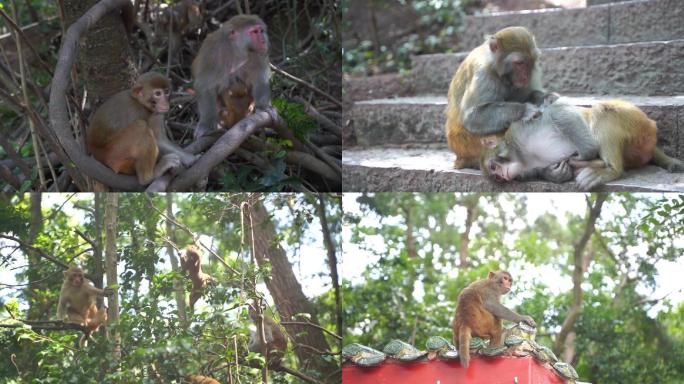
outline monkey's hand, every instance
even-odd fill
[[[538,107],[534,105],[529,103],[525,103],[525,111],[523,115],[522,120],[524,123],[530,122],[532,120],[541,116],[541,111]]]
[[[560,95],[554,92],[550,92],[550,93],[545,94],[543,101],[543,105],[546,106],[547,106],[556,102],[560,97]]]
[[[520,317],[521,319],[519,320],[533,327],[536,327],[536,323],[532,317],[525,315],[521,315]]]
[[[184,167],[189,167],[197,161],[200,157],[200,155],[196,155],[187,153],[183,153],[181,157],[181,162]]]
[[[117,293],[115,288],[108,287],[103,289],[103,295],[106,296],[111,296]]]
[[[541,175],[544,180],[550,181],[556,183],[562,183],[574,179],[574,174],[572,166],[570,165],[568,161],[563,161],[551,165],[541,170]]]

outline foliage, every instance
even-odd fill
[[[381,350],[390,339],[398,338],[422,347],[429,336],[437,335],[452,339],[451,322],[458,294],[467,284],[486,275],[489,270],[505,268],[513,274],[515,285],[503,302],[518,312],[531,315],[539,325],[537,341],[552,347],[573,300],[572,280],[575,245],[585,228],[587,207],[583,200],[594,201],[596,195],[484,194],[425,194],[380,193],[345,196],[345,219],[349,232],[345,239],[345,265],[359,273],[346,273],[343,278],[345,323],[344,344],[358,342]],[[683,219],[681,195],[611,194],[604,206],[584,255],[590,259],[582,284],[582,313],[572,329],[576,336],[572,361],[584,382],[641,382],[680,383],[684,348],[684,306],[681,290],[663,294],[659,288],[674,289],[663,275],[671,264],[681,271],[684,265],[684,245],[681,234]],[[466,208],[475,202],[476,208],[465,255],[460,255],[466,226]],[[676,306],[668,299],[676,293],[680,301]],[[414,242],[415,254],[409,252],[409,239]]]
[[[408,30],[397,33],[385,31],[361,37],[351,32],[344,37],[343,50],[343,73],[355,75],[370,74],[374,72],[389,72],[409,69],[411,56],[421,54],[451,52],[454,48],[455,38],[461,22],[461,5],[459,0],[416,0],[412,1],[390,0],[381,0],[370,2],[343,0],[341,6],[343,14],[347,15],[352,7],[362,9],[373,17],[390,11],[401,12],[415,16],[412,20],[413,24]],[[360,21],[353,17],[344,17],[344,31],[354,31],[367,26],[357,25]],[[379,29],[386,26],[378,24]]]
[[[271,275],[269,266],[258,267],[251,263],[248,251],[243,244],[240,205],[246,201],[262,201],[272,214],[278,233],[287,233],[287,240],[299,246],[322,247],[322,242],[314,243],[321,226],[316,219],[313,196],[302,195],[196,194],[174,195],[174,213],[177,221],[191,232],[177,228],[174,234],[177,247],[181,248],[197,239],[212,249],[217,257],[205,252],[202,269],[218,280],[199,301],[194,313],[187,311],[188,323],[184,325],[178,314],[173,285],[174,279],[181,279],[187,292],[190,284],[180,271],[173,271],[166,250],[167,241],[171,241],[164,218],[166,198],[160,195],[121,194],[119,198],[117,233],[119,323],[110,327],[110,334],[118,333],[122,342],[120,363],[112,354],[113,344],[100,333],[94,335],[87,348],[77,348],[79,334],[75,331],[33,331],[29,327],[0,328],[0,349],[16,354],[16,364],[7,359],[0,363],[0,383],[23,382],[60,383],[178,383],[188,374],[206,373],[226,383],[229,368],[233,378],[248,383],[261,381],[261,370],[250,366],[248,362],[262,357],[247,351],[250,329],[254,327],[247,314],[246,304],[257,297],[269,297],[261,281]],[[96,208],[91,194],[53,195],[43,198],[44,228],[32,245],[65,263],[78,262],[89,273],[93,272],[93,246],[98,235],[95,229]],[[26,320],[28,307],[45,306],[47,311],[40,320],[54,319],[62,278],[62,268],[44,258],[32,271],[27,268],[25,250],[12,241],[0,238],[0,255],[4,279],[14,275],[19,286],[1,286],[0,303],[4,306],[0,320],[1,324],[17,324],[9,315]],[[13,198],[14,204],[0,204],[0,212],[4,212],[0,235],[24,237],[30,220],[28,196]],[[335,329],[336,318],[332,292],[325,292],[318,297],[310,295],[319,316],[319,324],[326,329]],[[326,206],[332,227],[338,227],[341,214],[339,203],[331,198]],[[44,283],[45,288],[29,296],[24,288],[29,274]],[[283,373],[270,371],[270,383],[297,383],[301,381]],[[291,349],[285,356],[285,365],[297,369],[298,361]],[[290,245],[285,245],[293,263],[299,263],[299,257]],[[303,226],[301,217],[312,217]],[[321,278],[329,279],[327,273],[321,271]]]

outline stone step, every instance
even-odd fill
[[[543,181],[496,183],[482,176],[479,170],[456,170],[452,168],[454,156],[446,147],[437,148],[428,146],[408,148],[361,148],[345,150],[343,154],[343,191],[348,192],[533,192],[578,192],[576,183],[572,182],[557,184]],[[684,173],[672,174],[656,166],[649,166],[627,172],[622,178],[597,189],[601,191],[663,192],[684,192]]]
[[[581,94],[670,95],[684,94],[684,51],[684,40],[679,40],[609,45],[551,48],[542,49],[541,67],[543,72],[543,84],[547,90],[560,93]],[[415,56],[412,61],[411,82],[413,94],[446,94],[453,74],[467,53],[437,54]]]
[[[445,117],[444,112],[447,102],[446,97],[426,97],[418,97],[375,100],[357,102],[346,112],[351,124],[344,129],[352,130],[345,137],[354,136],[358,146],[398,145],[417,143],[446,143],[444,132]],[[639,106],[652,119],[658,122],[658,145],[668,154],[684,160],[684,96],[658,97],[620,96],[620,98]],[[616,97],[571,97],[563,96],[563,100],[581,106],[589,106],[599,101],[610,99]]]
[[[684,38],[684,3],[680,0],[641,0],[575,9],[549,9],[543,10],[497,13],[488,15],[468,16],[463,19],[463,49],[468,51],[482,43],[485,35],[490,35],[503,28],[510,26],[525,26],[535,35],[537,43],[540,47],[557,47],[623,43],[681,39]]]

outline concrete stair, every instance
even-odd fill
[[[446,95],[451,77],[469,50],[480,43],[483,35],[511,25],[525,25],[534,33],[542,50],[542,65],[545,89],[561,93],[572,104],[587,106],[601,100],[619,98],[632,102],[658,122],[660,147],[670,155],[684,160],[684,35],[684,2],[672,0],[652,0],[620,3],[569,10],[526,11],[465,18],[464,39],[466,51],[454,54],[421,55],[414,58],[411,73],[407,75],[386,75],[382,78],[353,79],[345,82],[348,124],[345,128],[345,148],[343,159],[345,191],[576,191],[575,183],[555,184],[541,181],[535,182],[497,184],[485,179],[478,170],[452,170],[454,155],[447,149],[444,134]],[[684,191],[684,174],[670,174],[656,167],[647,167],[627,173],[625,177],[602,188],[607,191]]]

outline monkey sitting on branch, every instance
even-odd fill
[[[265,24],[257,15],[237,15],[228,20],[216,31],[208,35],[202,44],[198,54],[192,65],[194,84],[198,97],[198,110],[200,119],[195,132],[195,139],[216,130],[220,118],[225,128],[229,128],[238,121],[238,117],[247,115],[251,109],[263,110],[271,105],[271,96],[269,82],[270,76],[267,29]]]
[[[266,352],[267,363],[269,368],[280,367],[284,353],[287,349],[288,342],[281,325],[277,323],[270,317],[262,312],[261,317],[263,323],[264,339],[266,343],[265,348],[264,347],[259,334],[260,330],[259,313],[256,309],[256,304],[250,304],[248,311],[250,319],[254,322],[257,327],[256,333],[252,330],[248,347],[249,352],[262,353]]]
[[[656,122],[650,119],[637,107],[620,99],[600,102],[589,108],[579,107],[562,102],[556,102],[554,98],[544,103],[541,116],[532,120],[514,122],[503,138],[487,137],[481,140],[488,149],[482,154],[481,167],[484,174],[499,182],[534,179],[538,168],[557,164],[570,170],[566,179],[559,182],[575,179],[581,190],[589,190],[621,177],[625,169],[637,168],[651,163],[659,166],[670,172],[684,172],[684,163],[667,155],[656,146],[657,136]]]
[[[513,279],[507,271],[490,271],[487,278],[476,281],[467,286],[459,295],[458,302],[453,321],[453,342],[458,345],[460,361],[464,368],[468,368],[470,357],[470,347],[471,335],[489,339],[489,347],[497,347],[503,345],[503,329],[501,321],[503,319],[515,322],[524,322],[532,326],[536,326],[535,321],[529,316],[518,314],[501,304],[500,297],[511,290]]]
[[[107,320],[107,308],[98,309],[96,305],[96,298],[113,295],[116,291],[111,288],[100,289],[93,286],[91,281],[85,278],[83,270],[79,267],[75,266],[70,266],[64,273],[64,281],[60,293],[57,314],[58,318],[64,322],[75,323],[88,329],[81,338],[79,344],[81,347],[85,347],[91,334],[97,331],[99,327],[105,324]]]
[[[190,166],[199,157],[189,153],[182,149],[167,137],[164,124],[164,114],[169,111],[170,81],[163,75],[149,71],[139,77],[132,89],[119,92],[110,98],[97,109],[90,120],[86,135],[87,148],[92,155],[115,172],[126,174],[136,174],[139,184],[146,185],[168,171],[178,169],[181,165]]]
[[[181,267],[188,275],[192,283],[192,287],[189,300],[189,305],[192,311],[196,302],[201,296],[206,286],[217,281],[210,275],[205,273],[201,270],[201,254],[199,248],[193,245],[188,245],[184,253],[180,258]]]

